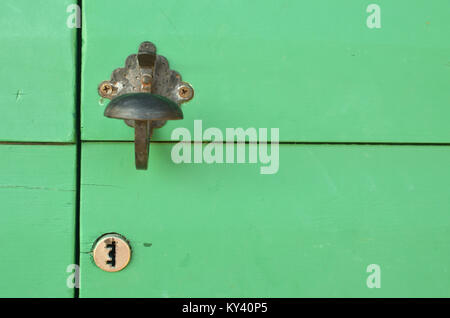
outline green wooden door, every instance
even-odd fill
[[[2,112],[0,130],[0,141],[29,142],[75,142],[75,88],[76,74],[75,70],[76,36],[76,30],[67,27],[67,7],[75,1],[66,0],[60,1],[53,0],[47,1],[5,0],[0,11],[0,40],[3,46],[0,51],[1,69],[0,89],[2,104]]]
[[[74,1],[64,0],[29,1],[25,0],[3,0],[0,12],[0,60],[2,64],[0,71],[0,196],[2,220],[0,224],[0,235],[2,258],[0,265],[0,297],[74,297],[74,289],[68,287],[67,280],[70,274],[65,271],[76,262],[75,248],[76,244],[76,161],[75,128],[76,65],[75,61],[76,45],[76,30],[67,27],[67,7]]]
[[[122,2],[108,0],[52,1],[5,0],[0,13],[1,62],[0,191],[3,220],[0,224],[1,247],[5,258],[0,264],[0,297],[409,297],[450,297],[450,132],[448,121],[450,114],[450,81],[449,2],[445,0],[308,1],[228,0],[219,1],[133,0]],[[102,116],[107,103],[98,96],[97,87],[145,40],[152,41],[171,64],[195,89],[195,99],[183,106],[184,120],[171,122],[154,133],[147,172],[134,168],[133,130],[120,121]],[[127,237],[133,250],[130,264],[120,272],[108,273],[98,268],[92,260],[92,246],[99,236],[113,231]],[[204,157],[218,140],[207,134],[197,134],[199,120],[204,131],[212,127],[230,142],[216,147],[214,162]],[[255,129],[256,141],[246,135],[247,144],[226,137],[226,129]],[[82,7],[82,29],[71,28],[67,23],[77,3]],[[71,288],[72,271],[78,261],[81,268],[81,289]],[[268,129],[273,142],[278,130],[280,142],[266,145],[261,129]],[[195,136],[195,142],[178,143],[179,128],[184,135]],[[239,149],[244,150],[244,163],[237,163]],[[186,156],[182,163],[177,158],[179,147]],[[186,163],[197,155],[202,154],[198,163]],[[229,152],[233,163],[224,163]]]
[[[448,297],[450,283],[448,246],[450,242],[449,208],[450,152],[447,147],[413,146],[280,145],[280,171],[273,175],[260,175],[256,166],[237,164],[174,164],[171,160],[171,144],[154,144],[151,155],[149,171],[136,171],[132,159],[133,147],[131,143],[102,143],[84,143],[82,161],[81,234],[81,297],[403,297]],[[92,244],[102,233],[118,232],[128,238],[134,253],[130,263],[122,272],[108,273],[96,267],[89,254]],[[366,286],[367,267],[372,264],[381,266],[381,289],[371,289]]]
[[[80,236],[82,297],[446,297],[450,296],[449,256],[450,210],[450,138],[449,119],[450,91],[448,1],[375,1],[381,13],[377,18],[371,1],[197,1],[193,2],[133,0],[116,7],[106,0],[83,2],[82,134]],[[156,132],[151,147],[148,172],[134,169],[133,130],[120,121],[102,116],[107,102],[98,96],[96,89],[145,39],[154,42],[158,50],[195,90],[195,98],[183,107],[185,120],[171,122]],[[280,137],[279,166],[276,174],[260,174],[261,163],[230,164],[216,163],[175,163],[172,154],[176,142],[170,137],[175,128],[186,128],[194,136],[194,120],[202,120],[203,128],[214,127],[225,133],[226,128],[278,128]],[[129,239],[133,252],[131,263],[121,272],[108,273],[96,267],[90,254],[94,239],[108,232],[117,232]],[[381,272],[381,286],[369,287],[373,267]]]
[[[173,0],[132,0],[125,7],[110,5],[108,0],[85,1],[83,34],[82,139],[87,140],[134,140],[133,130],[103,117],[104,107],[96,90],[98,84],[109,77],[114,68],[123,66],[125,57],[134,52],[142,41],[149,40],[156,44],[158,53],[167,57],[172,68],[180,72],[185,80],[191,82],[195,90],[195,99],[185,106],[185,120],[170,122],[166,128],[156,132],[155,140],[170,140],[171,129],[178,127],[192,128],[194,119],[202,119],[205,127],[279,127],[281,141],[337,142],[448,142],[450,138],[448,126],[450,90],[448,89],[449,77],[450,24],[448,20],[449,1],[445,0],[390,1],[382,0],[376,2],[381,10],[381,28],[369,28],[366,21],[372,14],[365,11],[372,2],[363,0],[343,1],[320,0],[308,1],[229,0],[216,2],[197,0],[195,4]]]
[[[73,297],[75,291],[66,283],[71,273],[71,265],[75,263],[75,212],[76,186],[75,182],[76,162],[76,147],[72,145],[42,145],[37,143],[32,145],[14,144],[0,144],[0,196],[2,219],[0,230],[1,247],[3,256],[0,265],[0,297]]]

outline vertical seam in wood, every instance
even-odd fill
[[[76,85],[75,83],[76,95],[75,99],[76,117],[75,127],[76,135],[76,187],[75,232],[74,244],[75,246],[75,264],[80,265],[80,210],[81,204],[80,200],[81,196],[81,149],[82,151],[81,142],[81,84],[82,52],[82,33],[81,28],[76,28],[76,53],[75,57],[76,75]],[[74,288],[74,298],[79,298],[79,288]],[[82,14],[82,0],[78,0],[78,4]],[[76,278],[80,281],[80,277]]]

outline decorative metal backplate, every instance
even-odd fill
[[[112,99],[117,96],[129,93],[146,92],[163,96],[173,101],[179,105],[192,99],[194,94],[193,88],[188,83],[183,82],[179,73],[169,68],[168,60],[164,57],[156,54],[156,46],[150,42],[142,42],[139,47],[138,53],[128,56],[125,63],[125,67],[118,68],[113,71],[109,81],[103,81],[98,87],[98,92],[103,98]],[[162,127],[165,123],[165,120],[153,123],[154,128]],[[126,123],[130,126],[134,127],[134,122],[126,120]]]

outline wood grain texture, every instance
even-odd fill
[[[2,0],[0,15],[0,41],[1,45],[0,58],[2,65],[0,69],[0,141],[46,141],[68,142],[74,140],[75,118],[75,73],[76,29],[69,29],[65,23],[69,15],[66,11],[68,5],[75,1],[69,0],[54,0],[40,1],[18,0]]]
[[[60,146],[0,145],[0,208],[2,220],[0,224],[0,247],[2,254],[0,265],[0,297],[73,297],[75,290],[67,288],[66,281],[70,274],[66,272],[67,266],[74,263],[75,249],[75,175],[76,147],[72,145]]]
[[[82,297],[450,297],[450,234],[450,169],[450,148],[427,146],[370,146],[280,145],[280,171],[273,175],[260,175],[258,164],[174,164],[170,159],[171,144],[152,144],[148,171],[137,171],[134,167],[132,143],[84,143],[82,151],[81,234]],[[130,264],[120,273],[106,273],[95,266],[89,253],[93,243],[101,234],[116,231],[129,239],[133,254]],[[370,289],[366,287],[367,267],[371,264],[381,265],[381,289]]]
[[[184,121],[173,121],[155,133],[154,140],[169,140],[172,129],[176,127],[186,127],[192,130],[194,119],[202,119],[205,127],[280,128],[280,137],[282,141],[389,142],[450,142],[448,119],[450,115],[450,65],[449,18],[450,2],[446,0],[389,1],[381,0],[376,2],[381,8],[381,29],[369,29],[366,25],[368,0],[340,1],[329,0],[311,1],[288,0],[284,1],[236,0],[213,2],[206,0],[191,2],[147,0],[131,0],[124,6],[112,6],[109,0],[97,0],[84,2],[83,55],[82,137],[86,140],[133,140],[133,130],[118,120],[111,120],[102,115],[107,102],[102,105],[96,89],[99,83],[107,79],[115,68],[123,66],[126,57],[135,52],[141,42],[147,40],[154,42],[160,54],[168,58],[172,68],[180,72],[185,80],[191,83],[195,90],[195,98],[183,107],[185,117]]]

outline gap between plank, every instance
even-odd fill
[[[290,141],[280,141],[279,144],[282,145],[358,145],[381,146],[450,146],[450,143],[428,143],[406,142],[308,142],[300,141],[296,142]],[[124,140],[81,140],[82,143],[134,143],[134,141]],[[179,142],[175,140],[173,141],[153,141],[152,139],[151,143],[171,144],[175,144]],[[260,142],[251,142],[247,141],[243,142],[224,142],[222,143],[243,144],[254,144]],[[195,144],[200,143],[207,144],[212,143],[209,141],[204,141],[198,142],[196,141],[186,142],[187,143]]]
[[[76,47],[75,63],[76,71],[76,79],[75,83],[76,95],[75,99],[76,117],[75,127],[76,135],[76,186],[75,219],[75,234],[74,243],[75,247],[74,249],[75,253],[74,258],[75,264],[79,266],[79,270],[78,274],[80,275],[80,230],[81,188],[81,153],[82,149],[81,132],[81,81],[82,59],[82,28],[76,28],[76,39],[75,43]],[[75,287],[74,290],[74,298],[79,298],[79,288]],[[82,0],[77,0],[80,9],[81,15],[82,17]],[[77,277],[79,283],[80,285],[81,276]]]

